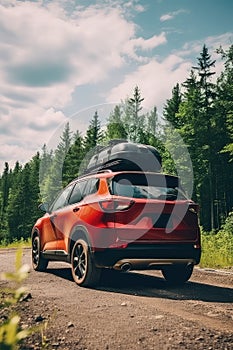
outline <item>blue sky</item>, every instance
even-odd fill
[[[111,0],[90,1],[86,0],[38,0],[30,1],[0,0],[0,147],[0,170],[7,160],[12,167],[17,159],[21,162],[29,160],[44,143],[53,144],[55,131],[69,119],[72,127],[84,132],[96,108],[103,121],[115,104],[131,95],[134,87],[138,85],[144,98],[144,108],[149,109],[155,106],[161,111],[166,100],[170,97],[172,88],[177,82],[182,82],[186,79],[204,44],[208,47],[212,58],[217,58],[216,75],[221,71],[222,65],[214,51],[221,45],[227,49],[233,42],[233,27],[232,22],[233,4],[231,0]],[[83,108],[89,111],[82,112]]]

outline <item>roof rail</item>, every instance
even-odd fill
[[[76,181],[83,178],[89,176],[87,175],[92,175],[102,173],[108,172],[106,173],[110,173],[113,171],[110,169],[102,169],[98,170],[94,169],[96,170],[93,169],[93,170],[77,177],[72,180],[73,181],[71,182]]]
[[[102,169],[96,172],[97,173],[105,173],[106,172],[110,173],[113,171],[110,169]],[[93,173],[94,173],[94,172],[93,171]]]

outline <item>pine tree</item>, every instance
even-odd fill
[[[233,92],[233,45],[231,45],[228,50],[224,51],[221,46],[217,51],[221,56],[224,61],[224,66],[225,68],[218,80],[218,96],[220,97],[219,102],[220,100],[222,110],[225,116],[226,116],[228,137],[226,144],[223,149],[223,151],[229,153],[232,162],[233,160],[233,98],[232,100]]]
[[[43,199],[44,201],[51,202],[55,198],[58,193],[63,187],[63,183],[62,179],[63,175],[63,167],[66,156],[70,148],[71,144],[71,133],[69,123],[67,123],[61,136],[60,141],[53,155],[51,164],[50,165],[45,177],[43,178],[43,182],[41,186]]]
[[[31,208],[27,208],[30,212],[30,216],[29,214],[31,224],[32,223],[34,223],[41,213],[38,207],[41,201],[40,188],[39,183],[39,179],[40,159],[40,155],[38,151],[37,153],[32,159],[29,164],[30,168],[29,180],[31,196],[30,200],[31,202]]]
[[[92,156],[101,149],[104,147],[100,145],[101,142],[104,138],[104,133],[102,130],[101,125],[97,111],[96,111],[93,117],[90,122],[84,138],[83,147],[84,151],[83,152],[84,156],[80,167],[80,173],[82,173],[85,169],[89,162]]]
[[[122,116],[122,110],[121,112],[122,106],[118,105],[116,105],[113,112],[110,115],[108,119],[106,134],[106,138],[109,140],[116,139],[127,139],[127,133],[124,124]]]
[[[67,185],[70,181],[79,176],[80,169],[80,165],[84,156],[83,141],[83,140],[79,131],[77,131],[74,136],[73,140],[68,152],[67,152],[63,166],[63,185]]]
[[[214,117],[214,129],[215,133],[214,138],[217,145],[216,151],[218,157],[218,161],[216,165],[216,180],[217,186],[215,206],[219,217],[219,226],[224,223],[224,221],[233,207],[233,182],[228,180],[232,177],[233,171],[233,115],[233,98],[232,100],[233,92],[233,45],[231,45],[228,50],[224,51],[221,47],[217,52],[221,55],[224,62],[224,69],[217,81],[217,90],[216,97],[214,101],[214,106],[215,110]]]
[[[143,143],[146,144],[153,146],[159,150],[157,151],[164,153],[164,147],[162,141],[162,125],[160,125],[158,117],[156,105],[150,112],[146,114],[145,119],[145,129],[143,134],[144,138]]]
[[[208,52],[208,48],[204,45],[201,54],[200,52],[200,56],[198,59],[198,66],[194,66],[193,69],[197,70],[200,81],[199,79],[200,88],[204,90],[204,105],[207,110],[210,106],[212,100],[215,95],[214,90],[214,86],[215,85],[210,82],[210,78],[216,73],[210,70],[215,66],[215,60],[211,60],[211,56]]]
[[[0,240],[5,239],[8,233],[6,212],[8,204],[9,196],[9,192],[11,184],[10,185],[11,180],[10,179],[11,177],[9,169],[9,165],[6,161],[2,177],[1,176],[0,187]]]
[[[9,221],[9,209],[11,206],[13,215],[14,207],[13,209],[14,203],[12,202],[12,198],[15,197],[19,187],[20,179],[22,168],[19,163],[18,161],[17,161],[13,170],[13,173],[10,169],[7,176],[8,177],[10,178],[8,191],[7,204],[4,209],[3,216],[2,216],[0,225],[1,227],[1,239],[5,240],[8,242],[14,239],[14,235],[11,235]],[[20,198],[19,200],[16,204],[16,206],[20,205]],[[1,197],[3,198],[3,191]],[[7,165],[6,168],[8,167]],[[17,213],[17,208],[16,211]]]
[[[139,113],[142,111],[142,103],[144,99],[141,95],[140,91],[137,85],[134,89],[134,93],[132,98],[128,98],[125,103],[125,114],[123,120],[124,126],[129,140],[135,142],[142,142],[142,141],[144,137],[145,121],[145,116]]]
[[[204,98],[201,92],[200,84],[193,70],[191,70],[190,76],[183,84],[185,90],[183,96],[183,100],[180,106],[177,116],[181,121],[180,124],[180,134],[188,148],[192,160],[193,166],[194,184],[193,199],[199,203],[201,207],[200,216],[202,224],[205,229],[209,230],[211,226],[210,221],[210,189],[208,172],[209,174],[209,145],[207,144],[208,140],[208,129],[206,119],[206,111],[204,107]]]
[[[8,202],[9,190],[10,185],[9,172],[9,165],[6,161],[5,166],[1,180],[1,184],[3,196],[2,210],[4,211],[7,206]]]
[[[48,152],[46,145],[45,143],[42,148],[42,152],[40,158],[39,178],[40,196],[41,201],[44,202],[46,201],[47,197],[46,190],[47,192],[45,184],[47,180],[50,175],[51,166],[53,158],[53,151]]]
[[[208,50],[205,45],[198,59],[198,67],[193,67],[187,80],[183,83],[184,91],[182,95],[178,84],[173,90],[172,99],[167,101],[164,110],[164,115],[174,128],[178,130],[188,148],[192,160],[194,173],[194,189],[193,198],[201,204],[201,218],[203,226],[207,229],[214,228],[216,224],[214,221],[214,187],[215,189],[214,179],[215,175],[213,171],[212,159],[213,141],[211,140],[213,120],[213,98],[215,91],[215,86],[209,81],[214,73],[211,70],[214,65],[215,61],[211,61],[211,57],[208,53]],[[198,71],[196,76],[194,71]]]
[[[33,224],[31,216],[32,200],[32,190],[30,184],[30,167],[29,163],[26,163],[23,169],[17,175],[17,181],[13,183],[9,196],[9,203],[7,211],[8,218],[9,232],[10,241],[16,239],[18,240],[22,238],[29,238],[31,230]]]
[[[182,123],[183,122],[179,119],[181,118],[177,118],[177,113],[179,112],[179,108],[182,100],[182,96],[180,88],[180,85],[177,83],[173,89],[172,92],[172,97],[166,101],[163,112],[163,116],[164,116],[166,121],[172,124],[171,125],[171,126],[176,129],[181,127]]]
[[[158,118],[157,109],[155,105],[154,107],[147,115],[147,133],[156,136],[156,135],[158,132]]]
[[[96,111],[94,115],[89,124],[84,140],[84,152],[85,154],[94,148],[102,141],[103,137],[103,132],[101,129],[101,125],[97,111]]]

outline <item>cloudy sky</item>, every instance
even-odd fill
[[[131,95],[134,87],[138,85],[145,100],[144,107],[149,109],[156,105],[159,111],[170,96],[172,87],[178,82],[182,82],[186,79],[205,42],[214,59],[214,50],[221,45],[226,48],[233,43],[233,27],[232,23],[233,1],[229,0],[103,0],[96,1],[86,0],[0,0],[0,156],[0,170],[7,160],[12,167],[17,159],[21,162],[29,160],[44,143],[50,144],[55,131],[68,120],[74,119],[80,131],[84,132],[94,111],[97,110],[104,123],[104,115],[117,103]],[[216,71],[221,72],[221,62],[216,63]]]

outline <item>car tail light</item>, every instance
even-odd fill
[[[199,209],[198,205],[194,204],[190,204],[189,207],[189,209],[188,210],[193,213],[196,214],[198,214],[199,210]]]
[[[134,201],[129,199],[116,199],[112,200],[104,200],[99,202],[99,204],[102,210],[106,212],[115,212],[124,211],[130,208],[134,203]]]

